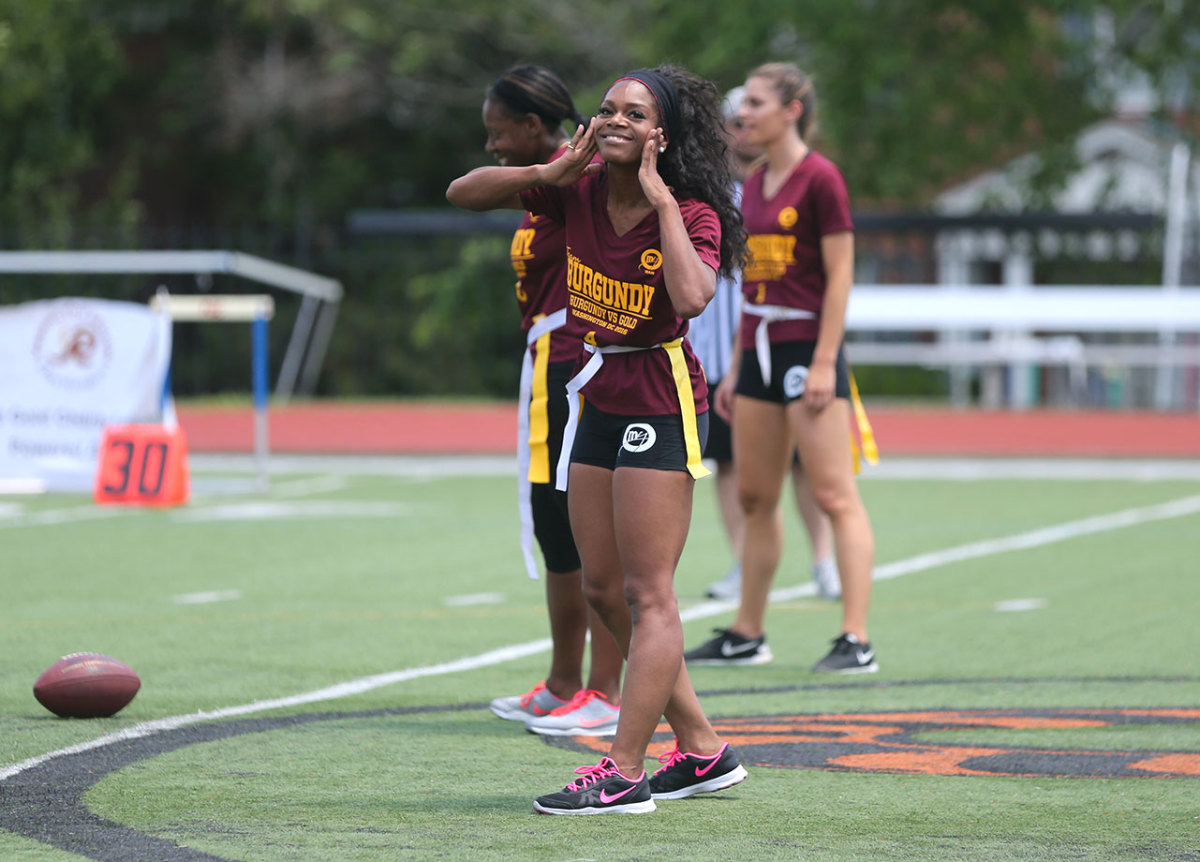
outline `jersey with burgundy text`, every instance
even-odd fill
[[[567,334],[598,346],[620,345],[650,347],[679,338],[687,334],[688,323],[676,314],[665,287],[662,269],[663,260],[658,215],[653,211],[628,232],[618,236],[607,215],[608,176],[603,171],[566,187],[540,187],[522,192],[522,201],[530,212],[565,225],[567,254],[566,279],[568,298]],[[603,368],[583,390],[584,398],[604,412],[629,415],[680,414],[679,392],[664,350],[653,349],[626,353],[605,354]],[[693,244],[702,261],[717,271],[720,260],[720,224],[716,212],[707,204],[692,199],[678,201],[683,221]],[[707,410],[707,385],[699,362],[685,338],[684,349],[697,413]]]
[[[848,193],[841,173],[833,163],[818,153],[810,151],[769,201],[764,198],[763,189],[766,167],[760,167],[745,180],[741,207],[747,232],[748,262],[742,273],[742,292],[745,305],[772,305],[811,311],[816,318],[774,322],[769,326],[770,341],[816,340],[826,284],[826,276],[821,249],[822,237],[853,229]],[[743,313],[741,324],[741,345],[745,350],[754,344],[754,331],[762,318]]]

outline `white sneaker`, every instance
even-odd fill
[[[713,599],[736,600],[740,598],[741,592],[741,572],[740,565],[734,565],[723,578],[709,585],[706,591],[706,596]]]
[[[817,562],[813,567],[812,576],[821,597],[830,601],[841,599],[841,591],[840,576],[836,562],[831,556]]]
[[[597,690],[583,689],[569,702],[544,716],[527,718],[525,724],[526,730],[540,735],[555,736],[611,736],[615,734],[620,713],[619,707],[613,705]]]

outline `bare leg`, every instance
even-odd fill
[[[644,770],[645,750],[665,711],[677,721],[682,743],[696,753],[716,753],[721,744],[704,716],[683,667],[683,635],[673,583],[674,573],[690,524],[693,480],[684,472],[626,468],[613,472],[586,465],[572,464],[570,483],[572,521],[584,566],[586,596],[615,636],[628,659],[618,727],[609,754],[625,776],[636,779]]]
[[[735,400],[733,444],[740,500],[745,520],[742,554],[742,594],[739,609],[731,629],[749,639],[763,635],[765,614],[770,591],[782,552],[782,520],[778,505],[791,448],[784,410],[778,404],[737,396]]]
[[[867,617],[871,594],[874,560],[874,539],[869,519],[858,492],[850,446],[850,405],[845,399],[836,399],[816,413],[799,401],[787,406],[788,421],[799,449],[814,497],[821,508],[830,518],[843,590],[843,632],[853,633],[861,642],[867,642]]]
[[[572,528],[583,565],[583,591],[589,605],[612,635],[621,654],[627,656],[632,624],[624,593],[624,575],[616,543],[613,515],[613,471],[585,464],[571,464],[569,482],[570,512]]]
[[[628,777],[644,761],[646,748],[665,711],[675,724],[676,734],[682,734],[681,744],[698,753],[716,753],[721,744],[700,707],[683,664],[683,634],[673,583],[675,569],[684,546],[690,522],[693,479],[684,472],[625,468],[615,471],[614,498],[616,537],[625,571],[625,593],[631,609],[632,627],[621,720],[609,754]]]
[[[589,607],[588,612],[588,629],[591,635],[590,646],[590,666],[586,688],[600,692],[611,704],[619,704],[621,696],[621,677],[624,664],[624,655],[613,635],[605,625],[597,613]]]
[[[546,679],[546,685],[550,692],[561,699],[568,700],[582,687],[582,663],[588,623],[588,606],[582,590],[581,572],[577,571],[563,573],[546,571],[545,587],[550,626],[552,647],[550,671]]]
[[[560,699],[569,699],[583,687],[582,667],[585,642],[590,632],[590,666],[586,688],[601,692],[613,705],[619,702],[623,655],[611,633],[588,604],[583,591],[581,570],[568,573],[546,572],[546,592],[549,611],[552,645],[551,666],[546,681],[547,688]]]
[[[596,616],[608,630],[620,655],[628,660],[633,622],[625,592],[625,581],[621,558],[617,545],[614,518],[614,472],[600,467],[576,463],[571,465],[569,480],[569,508],[573,532],[583,565],[584,595]],[[621,697],[621,714],[618,724],[618,735],[632,704],[628,701],[630,671],[628,667]],[[629,777],[637,777],[642,766],[639,759],[635,772],[624,772]]]
[[[802,463],[796,459],[792,466],[793,487],[796,505],[806,529],[814,564],[832,556],[834,552],[832,525],[829,518],[819,506],[811,490]]]
[[[716,464],[716,481],[718,504],[723,524],[735,559],[740,560],[744,528],[744,519],[738,496],[736,472],[732,461],[721,461]]]

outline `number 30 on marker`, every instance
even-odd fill
[[[158,425],[139,424],[107,426],[102,434],[94,492],[95,502],[138,505],[169,506],[186,502],[189,495],[189,479],[186,458],[186,439],[181,428],[168,428]]]

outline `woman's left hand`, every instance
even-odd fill
[[[644,194],[651,205],[657,210],[674,200],[670,187],[665,184],[657,169],[657,161],[660,154],[660,149],[666,146],[664,134],[661,128],[656,128],[649,133],[643,147],[642,157],[638,175]]]
[[[833,400],[836,380],[836,370],[833,362],[821,362],[813,361],[809,367],[809,372],[806,380],[803,401],[808,408],[815,411],[821,410]]]

